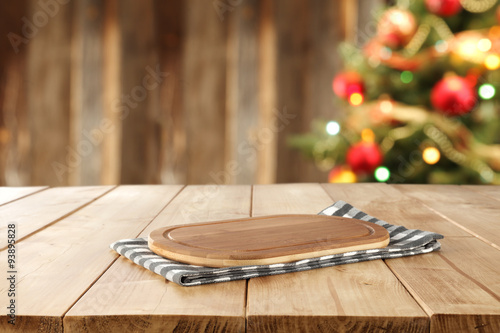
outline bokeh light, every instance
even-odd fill
[[[387,181],[390,177],[390,172],[388,168],[383,166],[376,168],[374,175],[375,179],[380,182],[384,182]]]
[[[360,93],[354,93],[349,96],[349,103],[354,106],[358,106],[362,104],[364,99],[363,95]]]
[[[436,164],[440,159],[441,155],[439,150],[437,148],[433,147],[428,147],[426,148],[425,148],[422,154],[422,159],[423,157],[424,162],[430,165]]]
[[[489,70],[495,70],[499,68],[500,66],[500,58],[498,55],[494,54],[489,54],[485,59],[484,63],[485,67]]]
[[[485,52],[489,51],[491,49],[492,45],[491,41],[487,38],[482,38],[484,39],[480,39],[477,44],[477,47],[480,51]]]
[[[375,141],[375,136],[374,132],[370,129],[368,128],[366,128],[361,131],[361,137],[363,141],[372,143],[373,142]]]
[[[327,123],[326,128],[326,132],[330,135],[337,135],[340,131],[340,126],[338,122],[334,121],[331,121]]]
[[[496,91],[494,86],[490,84],[484,84],[479,87],[478,92],[479,96],[483,99],[487,100],[493,98],[495,95]]]
[[[413,73],[409,71],[403,71],[400,76],[401,81],[406,84],[410,83],[413,79]]]

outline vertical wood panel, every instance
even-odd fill
[[[312,181],[322,181],[326,180],[326,174],[319,172],[310,161],[306,161],[299,152],[292,150],[287,146],[286,141],[289,135],[308,131],[312,119],[318,117],[324,118],[333,116],[333,94],[331,90],[331,81],[336,71],[340,66],[340,61],[336,49],[337,43],[342,39],[342,31],[338,24],[341,20],[342,14],[342,3],[338,1],[319,1],[309,2],[295,1],[292,6],[289,1],[277,0],[275,9],[278,38],[277,95],[278,104],[281,112],[286,107],[288,113],[295,116],[279,135],[278,168],[277,182]]]
[[[0,2],[0,13],[4,14],[0,22],[0,35],[3,36],[0,40],[0,84],[0,185],[20,186],[29,184],[29,164],[27,160],[29,156],[29,134],[27,122],[25,89],[26,85],[24,77],[26,62],[26,45],[17,38],[22,36],[22,16],[26,13],[27,5],[27,0],[13,2]]]
[[[251,184],[256,182],[257,162],[257,153],[260,149],[261,139],[265,133],[263,128],[258,128],[259,104],[258,84],[259,80],[258,75],[259,62],[258,52],[259,0],[244,1],[228,18],[228,64],[227,69],[228,73],[227,92],[228,107],[227,112],[232,115],[226,126],[228,135],[226,139],[226,150],[226,163],[235,163],[238,167],[231,176],[232,182],[239,184]]]
[[[305,96],[305,71],[306,65],[304,55],[308,50],[307,35],[309,28],[309,19],[307,14],[308,3],[296,0],[276,0],[274,10],[277,29],[277,106],[279,113],[285,110],[296,117],[278,134],[278,166],[277,182],[288,182],[296,180],[306,162],[301,157],[299,153],[287,147],[286,140],[289,135],[303,131],[307,125],[302,115]]]
[[[276,29],[275,25],[272,0],[261,0],[260,11],[259,40],[259,66],[258,70],[259,76],[258,86],[259,92],[259,128],[268,128],[273,129],[276,119],[274,111],[277,106],[276,101]],[[257,184],[267,184],[276,182],[277,160],[277,140],[278,134],[274,129],[266,141],[261,140],[258,152],[257,179]]]
[[[35,28],[28,45],[28,69],[27,73],[28,87],[28,111],[30,120],[31,142],[32,149],[31,160],[32,171],[31,176],[31,185],[68,185],[68,177],[67,164],[69,142],[70,76],[70,54],[72,2],[59,6],[57,14],[52,17],[48,16],[40,7],[38,0],[30,0],[29,18],[39,17],[40,23]],[[56,169],[56,163],[60,163],[63,169]],[[43,25],[43,17],[47,17],[47,23]],[[45,13],[45,15],[36,13]]]
[[[155,0],[156,28],[159,52],[160,66],[168,75],[160,87],[161,139],[161,146],[159,160],[161,164],[161,183],[178,184],[186,183],[187,172],[186,155],[186,128],[184,120],[182,95],[185,85],[182,68],[183,59],[182,48],[182,43],[184,35],[184,18],[183,14],[186,9],[182,1],[173,1]]]
[[[119,2],[119,11],[120,25],[122,29],[122,58],[121,62],[122,82],[119,106],[122,110],[123,126],[121,153],[121,163],[122,167],[121,182],[125,184],[152,183],[159,183],[159,169],[158,156],[160,128],[158,110],[159,84],[164,78],[159,70],[155,41],[153,0],[141,1],[125,0]]]
[[[217,14],[211,1],[189,0],[184,2],[186,10],[184,11],[185,19],[184,57],[183,70],[185,81],[183,92],[184,114],[187,127],[187,146],[186,153],[188,165],[187,183],[224,183],[227,177],[224,162],[225,132],[226,66],[226,37],[227,15],[233,15],[228,11],[221,17]]]
[[[71,98],[72,110],[71,115],[72,131],[71,136],[72,148],[81,152],[81,162],[78,166],[70,175],[70,184],[87,185],[100,184],[101,180],[102,158],[102,143],[106,129],[101,124],[103,117],[103,83],[102,79],[103,63],[103,43],[104,3],[100,0],[81,0],[74,3],[74,27],[72,53],[72,78],[71,82],[72,94]]]
[[[120,73],[121,65],[121,37],[119,25],[118,10],[118,0],[107,0],[105,3],[105,18],[103,30],[103,82],[104,86],[103,97],[103,112],[105,121],[109,124],[109,129],[104,134],[102,149],[102,161],[101,180],[102,184],[118,184],[120,180],[121,156],[121,151],[120,146],[122,138],[121,117],[119,104],[121,85],[121,77]]]

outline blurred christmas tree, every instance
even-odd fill
[[[347,70],[339,74],[333,79],[333,89],[339,108],[346,111],[341,119],[317,120],[312,124],[312,133],[290,137],[290,145],[301,150],[315,161],[321,170],[330,170],[329,182],[377,181],[399,183],[487,183],[500,184],[500,94],[496,93],[500,86],[500,7],[495,0],[416,0],[399,2],[394,7],[386,8],[379,14],[376,35],[360,49],[348,44],[341,45],[340,50]]]

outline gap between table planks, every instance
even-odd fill
[[[405,195],[412,193],[412,186],[408,186],[404,194],[399,191],[402,185],[392,186],[381,184],[358,184],[354,186],[335,184],[328,184],[323,187],[336,199],[341,198],[369,214],[385,220],[390,223],[403,225],[409,228],[418,228],[423,230],[439,232],[445,235],[441,250],[433,253],[402,258],[385,260],[387,264],[431,318],[431,332],[473,332],[480,328],[479,332],[500,332],[500,287],[499,283],[500,269],[498,265],[500,254],[498,250],[484,243],[445,218],[434,213],[417,200]],[[461,212],[465,219],[479,208],[470,209]],[[414,191],[422,191],[416,185]],[[455,190],[456,196],[461,195]]]
[[[231,332],[245,332],[246,281],[242,280],[205,286],[180,287],[122,257],[121,256],[67,313],[64,318],[64,329],[71,332],[104,332],[127,331],[136,327],[151,332],[190,331]],[[146,237],[152,230],[170,225],[244,217],[249,217],[251,204],[251,186],[188,186],[140,233],[140,237]],[[129,233],[126,237],[135,238],[138,234]]]
[[[84,186],[82,187],[65,187],[51,188],[34,194],[0,207],[0,215],[5,222],[0,227],[0,234],[6,234],[7,223],[16,223],[16,236],[17,242],[23,241],[22,239],[71,214],[92,202],[113,189],[113,186]],[[4,250],[7,245],[7,238],[5,237],[0,239],[0,250]]]
[[[63,332],[63,315],[103,273],[118,256],[109,250],[109,244],[118,239],[139,234],[179,191],[182,186],[120,186],[82,209],[33,235],[17,247],[17,256],[20,261],[16,287],[19,292],[16,299],[18,305],[16,326],[8,325],[5,313],[0,316],[0,332],[8,332],[14,329],[23,332]],[[0,292],[3,300],[1,304],[6,304],[6,289],[4,284]],[[2,251],[0,260],[4,263],[6,251]],[[52,214],[52,206],[47,206],[48,213]],[[43,208],[39,213],[43,216]]]
[[[475,236],[500,250],[500,212],[498,200],[491,197],[457,185],[440,186],[434,185],[397,185],[396,188],[407,195],[422,202],[433,211],[447,218],[453,223]],[[484,190],[488,193],[492,190]],[[488,186],[485,188],[492,188]]]
[[[48,188],[45,186],[38,186],[36,187],[0,187],[0,206],[22,198],[41,191]]]
[[[349,265],[345,265],[295,273],[250,279],[248,283],[247,316],[247,332],[318,332],[341,331],[357,332],[376,331],[407,332],[429,332],[429,318],[384,263],[381,259]],[[332,199],[319,184],[287,184],[283,185],[254,185],[252,211],[254,216],[277,214],[315,214],[333,203]]]

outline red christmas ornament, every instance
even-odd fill
[[[459,76],[450,76],[442,79],[435,84],[431,91],[431,95],[430,97],[432,106],[446,115],[453,116],[463,115],[471,111],[477,102],[477,95],[474,88],[467,79]]]
[[[411,39],[415,33],[417,28],[416,20],[411,12],[395,8],[391,8],[384,12],[377,26],[377,38],[385,45],[391,48],[397,48],[406,45]]]
[[[360,74],[356,72],[342,72],[344,73],[337,74],[334,79],[332,84],[334,93],[341,98],[345,99],[349,98],[351,94],[356,93],[363,94],[365,89],[363,80]]]
[[[376,168],[382,164],[383,160],[383,156],[377,144],[370,142],[365,142],[363,141],[349,148],[346,157],[347,164],[349,165],[354,173],[359,174],[365,173],[366,174],[371,174]]]
[[[431,13],[444,17],[449,17],[454,15],[461,11],[462,7],[459,0],[425,0],[425,4],[427,8]]]

